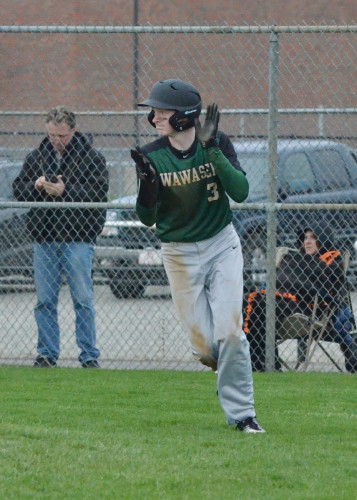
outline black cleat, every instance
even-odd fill
[[[251,434],[260,433],[265,433],[265,430],[261,428],[255,417],[247,417],[247,418],[241,421],[236,421],[236,429],[239,430],[244,433],[253,433]]]

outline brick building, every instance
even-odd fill
[[[215,99],[221,108],[265,109],[268,105],[268,72],[269,35],[158,34],[61,34],[1,33],[2,111],[41,112],[58,103],[65,104],[80,112],[126,112],[135,109],[135,103],[146,95],[153,82],[161,78],[177,77],[191,81],[201,89],[204,103]],[[60,2],[51,0],[0,0],[3,25],[85,26],[199,26],[350,25],[357,19],[357,5],[356,1],[265,0],[196,0],[192,2],[157,0],[64,0]],[[281,36],[279,106],[283,108],[340,108],[357,107],[356,93],[352,88],[357,78],[357,59],[355,35],[321,34]],[[124,138],[134,136],[139,128],[144,133],[146,129],[144,121],[137,123],[131,117],[119,119],[106,115],[82,118],[83,127],[88,131],[121,137],[123,146],[131,145],[131,140]],[[266,119],[251,115],[248,120],[227,117],[221,124],[233,134],[266,134]],[[42,130],[41,119],[8,116],[2,119],[2,129],[12,131]],[[292,115],[284,120],[283,128],[291,134],[317,134],[316,117],[301,120]],[[324,125],[329,135],[343,136],[355,125],[349,116],[334,117],[331,131],[328,118]],[[23,144],[34,143],[22,136]]]

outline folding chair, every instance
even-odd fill
[[[334,366],[341,372],[344,370],[325,348],[322,342],[326,333],[334,331],[334,326],[331,321],[339,306],[338,302],[334,302],[325,308],[322,317],[318,318],[316,316],[319,304],[319,298],[317,294],[315,297],[311,317],[303,314],[296,313],[286,318],[283,322],[277,333],[277,341],[278,345],[289,339],[297,339],[298,343],[298,357],[294,370],[297,370],[302,364],[302,370],[306,371],[312,359],[314,353],[317,347],[321,349]],[[343,256],[344,274],[346,276],[350,258],[349,252],[345,252]],[[350,291],[347,289],[348,297],[348,305],[353,313]],[[353,330],[350,335],[356,335],[356,322],[353,314]],[[280,358],[281,363],[289,370],[292,370],[285,361]]]

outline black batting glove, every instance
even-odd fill
[[[134,149],[131,150],[131,156],[136,165],[136,169],[139,180],[138,198],[137,199],[140,205],[148,209],[154,208],[157,203],[158,199],[159,180],[156,171],[150,162],[140,150],[139,148]]]
[[[216,142],[216,138],[220,116],[217,105],[214,103],[210,104],[212,105],[208,105],[206,113],[205,122],[202,128],[200,121],[196,119],[195,125],[197,138],[205,149],[217,146]]]
[[[134,161],[136,165],[138,176],[141,180],[148,182],[153,182],[157,177],[156,172],[154,168],[149,161],[141,151],[139,148],[134,149],[130,149],[131,157]]]

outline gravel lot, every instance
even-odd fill
[[[192,358],[186,335],[176,320],[176,315],[167,288],[148,288],[143,299],[119,300],[114,297],[107,285],[95,285],[98,347],[101,351],[101,364],[103,368],[138,369],[171,369],[190,370],[205,369]],[[33,313],[36,299],[33,291],[18,293],[1,293],[0,298],[0,364],[31,365],[36,354],[37,331]],[[61,332],[61,354],[59,366],[80,366],[77,360],[78,349],[75,343],[74,328],[74,315],[68,287],[63,285],[60,296],[59,313]],[[309,369],[323,371],[338,371],[318,348]],[[296,356],[296,341],[287,341],[279,347],[282,357],[293,364]],[[337,344],[325,343],[331,353],[342,361],[342,355]],[[352,297],[355,318],[357,315],[357,292],[353,292]]]

